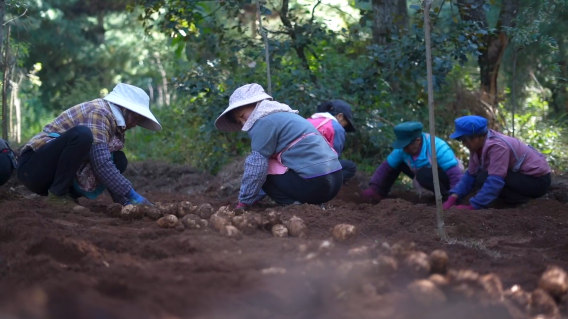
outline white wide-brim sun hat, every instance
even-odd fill
[[[268,99],[272,100],[272,97],[266,93],[261,85],[254,83],[247,84],[236,89],[229,99],[229,105],[216,120],[215,123],[216,128],[222,131],[232,132],[241,130],[242,126],[229,117],[229,112],[240,107]]]
[[[110,93],[103,98],[105,100],[113,103],[145,117],[146,118],[137,125],[153,131],[159,131],[162,127],[150,110],[149,101],[149,96],[145,91],[138,87],[123,83],[118,83]]]

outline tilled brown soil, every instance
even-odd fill
[[[501,293],[462,284],[457,270],[468,269],[482,275],[493,273],[500,278],[504,291],[516,284],[529,293],[537,288],[539,278],[548,266],[556,265],[568,270],[568,206],[556,199],[538,199],[521,208],[469,212],[450,210],[446,217],[446,229],[451,239],[448,243],[440,241],[436,228],[435,208],[429,203],[413,205],[414,194],[398,193],[403,199],[387,199],[377,205],[356,203],[357,186],[349,186],[323,210],[313,205],[292,206],[279,209],[283,216],[297,216],[303,219],[309,230],[309,238],[274,238],[269,231],[260,229],[238,240],[227,238],[210,228],[184,231],[159,228],[153,219],[123,220],[106,215],[106,206],[111,202],[107,195],[95,201],[80,200],[91,211],[78,213],[70,210],[54,210],[38,198],[23,198],[8,187],[17,188],[16,183],[0,189],[0,318],[169,318],[426,318],[519,318],[547,314],[546,318],[554,318],[556,310],[534,304],[538,293],[533,294],[533,307],[516,306]],[[163,177],[142,181],[131,175],[134,182],[175,186],[162,191],[144,184],[145,194],[151,201],[168,202],[190,201],[194,204],[211,203],[216,210],[223,205],[234,204],[235,197],[220,198],[212,192],[214,183],[207,184],[209,177],[179,168],[159,172]],[[447,252],[451,271],[445,278],[453,283],[422,294],[411,293],[407,287],[415,279],[427,278],[430,274],[412,271],[404,260],[410,251],[430,252],[439,248]],[[344,244],[331,241],[330,229],[341,222],[358,227],[359,235],[354,243]],[[396,261],[396,270],[377,263],[384,256]],[[559,301],[560,314],[567,318],[566,299]],[[179,182],[178,174],[192,183],[199,192]],[[253,210],[261,213],[272,204],[266,203]],[[416,246],[402,249],[411,242]],[[207,189],[205,195],[196,195]]]

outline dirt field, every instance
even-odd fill
[[[0,318],[67,318],[86,319],[135,318],[228,318],[326,318],[531,318],[539,315],[543,318],[568,317],[568,302],[563,295],[555,302],[543,290],[537,290],[539,279],[549,265],[568,269],[568,234],[567,177],[559,175],[547,199],[534,200],[523,207],[469,212],[450,210],[446,217],[446,229],[451,239],[449,243],[441,242],[437,234],[435,212],[431,198],[419,199],[412,193],[399,192],[377,205],[357,203],[358,183],[352,183],[324,210],[310,204],[276,209],[284,220],[294,215],[303,219],[309,231],[307,238],[275,238],[269,230],[259,228],[239,239],[228,238],[211,228],[181,230],[160,228],[153,219],[125,220],[107,215],[106,208],[111,201],[107,194],[96,201],[80,200],[91,212],[53,211],[41,199],[32,197],[14,182],[0,189]],[[126,173],[139,191],[155,202],[170,203],[189,201],[195,205],[210,203],[216,212],[223,205],[235,205],[235,177],[225,172],[216,178],[195,171],[188,167],[145,163],[132,165]],[[446,274],[430,277],[431,273],[442,272],[432,268],[427,256],[415,252],[430,253],[438,248],[448,253],[450,270]],[[330,229],[342,222],[358,227],[358,235],[352,243],[343,244],[331,239]],[[253,210],[262,215],[274,204],[264,203]]]

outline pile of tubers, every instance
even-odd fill
[[[306,262],[306,270],[315,270],[317,273],[334,269],[335,286],[342,290],[353,288],[367,294],[374,294],[395,282],[407,282],[406,291],[410,300],[423,307],[438,307],[448,303],[467,301],[484,306],[500,305],[505,307],[512,318],[560,318],[559,306],[568,300],[568,274],[559,266],[550,266],[542,275],[536,289],[531,292],[525,291],[518,285],[505,289],[498,275],[492,273],[482,274],[466,269],[451,269],[448,254],[443,250],[435,250],[428,254],[417,250],[413,243],[398,242],[393,245],[386,243],[351,248],[345,251],[345,260],[330,259],[326,261],[317,257],[330,256],[330,252],[335,246],[328,240],[323,240],[319,246],[312,243],[298,245],[299,260]],[[337,225],[334,230],[351,228]],[[383,286],[374,286],[375,283],[383,283]]]
[[[240,239],[243,235],[249,235],[260,229],[270,230],[274,237],[293,237],[306,238],[308,235],[308,229],[301,218],[294,216],[286,220],[282,220],[280,212],[269,208],[262,214],[238,210],[234,211],[228,206],[223,206],[215,213],[211,215],[209,222],[210,227],[216,230],[226,237]]]

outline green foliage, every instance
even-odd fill
[[[207,1],[161,0],[113,1],[45,0],[29,3],[25,23],[14,25],[12,46],[18,53],[18,69],[28,76],[20,91],[24,112],[24,138],[29,138],[61,111],[78,103],[100,97],[120,81],[143,87],[152,95],[152,108],[165,129],[157,133],[138,128],[127,134],[126,152],[134,160],[158,159],[188,164],[215,172],[234,156],[245,154],[250,150],[248,137],[243,133],[221,133],[212,124],[228,104],[229,96],[239,86],[253,82],[266,86],[265,46],[256,29],[256,2],[249,0],[219,2]],[[417,120],[427,125],[427,106],[424,37],[422,8],[411,1],[409,25],[380,46],[371,43],[373,11],[370,0],[348,0],[349,4],[362,12],[353,18],[340,7],[317,1],[303,3],[291,0],[287,9],[282,7],[283,2],[262,4],[261,13],[268,35],[273,97],[299,111],[304,118],[312,114],[319,103],[328,99],[344,99],[353,106],[358,133],[348,135],[344,157],[354,160],[362,170],[371,171],[388,155],[393,137],[392,126],[404,121]],[[515,134],[545,152],[554,165],[562,166],[564,142],[562,114],[568,110],[566,36],[558,25],[568,21],[564,8],[568,0],[522,1],[517,27],[506,30],[512,37],[512,48],[521,48],[516,67],[517,103],[515,121]],[[479,87],[477,60],[485,35],[497,32],[500,1],[489,1],[483,8],[487,13],[488,27],[462,20],[455,1],[437,1],[431,11],[437,135],[445,139],[453,129],[454,117],[470,113],[467,106],[456,104],[456,91],[460,88],[474,90]],[[506,132],[510,132],[512,107],[511,98],[513,56],[510,50],[505,55],[500,75],[501,103],[499,113]],[[449,141],[461,158],[467,159],[467,153],[459,143]],[[21,6],[13,9],[10,15],[21,14],[25,8]],[[341,19],[330,20],[331,12]]]

